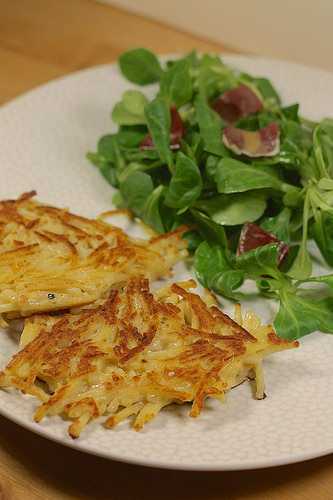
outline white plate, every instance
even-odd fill
[[[227,405],[210,401],[199,419],[187,418],[188,407],[166,409],[140,433],[133,432],[126,422],[114,430],[106,430],[97,422],[90,425],[75,442],[66,435],[67,424],[58,417],[47,418],[40,424],[33,423],[32,416],[36,403],[32,397],[0,391],[0,413],[23,426],[48,438],[87,452],[123,461],[169,468],[205,470],[229,470],[264,467],[294,462],[327,454],[333,451],[333,337],[328,335],[317,334],[304,339],[300,349],[277,354],[266,361],[265,370],[268,397],[262,401],[254,401],[247,383],[235,389],[227,396]],[[0,199],[14,197],[27,190],[36,189],[41,200],[64,206],[84,215],[91,216],[110,208],[112,189],[85,158],[85,153],[95,148],[97,138],[111,129],[110,109],[129,85],[123,80],[114,66],[102,66],[77,73],[45,85],[6,105],[0,111]],[[254,58],[227,56],[226,61],[244,70],[272,78],[286,103],[301,102],[302,113],[314,119],[333,114],[333,74],[284,62]],[[0,365],[4,364],[16,348],[16,342],[6,334],[0,335]],[[257,301],[250,305],[269,319],[271,311],[267,301]]]

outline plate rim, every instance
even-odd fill
[[[19,418],[0,407],[0,415],[23,428],[34,433],[43,438],[83,453],[122,463],[169,470],[205,472],[216,472],[221,471],[221,472],[249,470],[256,470],[289,465],[333,454],[333,446],[328,448],[320,453],[301,453],[289,459],[282,456],[277,459],[262,460],[247,462],[242,462],[241,468],[238,462],[230,462],[225,466],[204,465],[194,464],[184,464],[180,462],[175,462],[171,464],[166,461],[157,461],[148,459],[132,458],[122,458],[116,455],[102,451],[94,447],[90,447],[86,448],[80,444],[79,438],[73,441],[65,440],[58,436],[50,434],[44,428],[33,421],[33,419],[29,422]],[[135,432],[132,428],[130,432]]]
[[[235,471],[261,469],[287,465],[333,454],[333,446],[328,447],[319,452],[311,452],[299,453],[293,456],[285,455],[275,458],[246,461],[229,462],[225,465],[193,464],[178,462],[171,463],[166,460],[157,461],[149,458],[127,458],[114,454],[112,450],[108,452],[101,450],[94,446],[86,446],[80,439],[71,441],[50,433],[46,429],[34,422],[32,417],[30,421],[20,417],[6,409],[2,408],[0,399],[0,414],[17,425],[44,438],[81,452],[101,457],[106,459],[124,463],[162,469],[190,471]],[[228,64],[237,65],[237,62],[248,61],[261,62],[269,64],[289,66],[316,73],[325,77],[333,78],[333,72],[323,68],[285,60],[281,58],[264,57],[255,55],[237,54],[225,52],[219,54]],[[36,86],[6,102],[0,106],[0,117],[1,111],[17,105],[43,89],[85,74],[99,70],[116,67],[116,62],[92,66],[63,75]],[[181,57],[180,53],[158,55],[161,60],[170,58]]]

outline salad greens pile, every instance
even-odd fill
[[[119,59],[120,70],[128,80],[138,85],[159,84],[156,97],[150,100],[136,88],[125,92],[112,111],[112,119],[118,126],[118,132],[104,136],[99,140],[96,153],[88,153],[88,157],[110,184],[118,189],[112,201],[119,207],[126,207],[160,234],[185,224],[189,228],[185,235],[193,258],[195,273],[204,286],[225,297],[239,301],[244,294],[240,289],[245,280],[253,280],[260,295],[279,300],[279,309],[274,321],[276,332],[281,338],[296,339],[317,330],[333,334],[333,275],[312,276],[313,258],[308,251],[308,240],[313,239],[326,263],[333,267],[333,119],[325,119],[318,123],[300,117],[298,104],[284,107],[276,90],[269,80],[237,71],[225,65],[217,55],[191,53],[175,61],[168,61],[163,67],[155,55],[146,49],[134,49],[123,54]],[[224,130],[231,125],[214,108],[215,100],[228,96],[231,89],[244,90],[244,85],[260,101],[260,110],[246,114],[240,98],[241,115],[232,124],[232,131],[241,134],[259,131],[255,138],[261,140],[261,130],[273,123],[279,128],[278,149],[274,153],[261,156],[234,152],[223,139]],[[253,242],[259,234],[262,240],[259,245]],[[238,112],[237,103],[232,102],[233,110]],[[281,259],[282,244],[287,250]],[[242,248],[239,243],[242,238],[246,240]]]

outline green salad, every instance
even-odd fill
[[[225,65],[218,55],[190,53],[184,57],[161,64],[158,58],[147,49],[139,48],[123,53],[118,60],[122,75],[137,86],[125,92],[112,111],[112,120],[118,127],[118,132],[101,137],[97,145],[97,152],[88,152],[88,157],[110,184],[117,189],[112,202],[118,207],[130,209],[135,215],[159,233],[171,231],[182,225],[188,228],[184,235],[187,240],[197,278],[203,286],[229,299],[239,301],[245,296],[242,286],[246,280],[254,281],[258,295],[279,301],[279,308],[274,321],[275,330],[280,337],[291,340],[299,338],[317,330],[333,334],[333,274],[314,276],[312,270],[313,261],[317,259],[309,253],[308,242],[313,240],[326,264],[333,267],[333,119],[325,119],[317,123],[300,116],[298,104],[283,106],[277,91],[268,79],[247,74]],[[136,87],[156,84],[155,98],[149,99]]]

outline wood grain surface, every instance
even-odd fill
[[[70,499],[151,500],[223,500],[244,499],[267,500],[333,500],[333,457],[325,457],[299,464],[258,471],[223,473],[197,473],[160,470],[118,463],[87,455],[46,440],[0,417],[0,500]],[[219,45],[178,31],[147,19],[132,15],[117,9],[87,0],[0,0],[0,103],[4,103],[19,94],[58,76],[89,66],[114,61],[122,51],[134,46],[145,46],[159,53],[181,52],[195,48],[211,51],[226,49]]]

